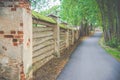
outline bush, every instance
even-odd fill
[[[120,46],[119,44],[118,49],[120,52]]]
[[[118,48],[119,44],[117,40],[117,38],[113,37],[112,39],[107,42],[107,45],[114,48]]]

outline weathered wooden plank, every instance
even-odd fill
[[[62,38],[60,41],[61,42],[65,42]]]
[[[65,33],[60,33],[60,35],[65,35]]]
[[[39,49],[33,52],[33,57],[35,57],[44,53],[50,50],[54,50],[54,45],[50,45],[44,48],[40,49]]]
[[[36,24],[44,25],[54,27],[58,24],[56,24],[48,23],[48,22],[37,20],[38,19],[33,19],[33,23]]]
[[[53,31],[53,28],[49,27],[33,27],[33,33],[37,32],[48,31]]]
[[[66,37],[64,36],[60,36],[60,40],[64,39],[64,41]]]
[[[54,42],[52,41],[47,41],[45,42],[40,44],[33,47],[33,52],[37,50],[50,45],[54,45]]]
[[[65,44],[61,44],[60,47],[66,46],[65,45]]]
[[[65,37],[65,34],[61,34],[60,37],[63,36]]]
[[[68,30],[62,29],[60,27],[60,32],[64,32]]]
[[[66,49],[66,47],[64,46],[60,48],[60,51],[62,51]]]
[[[33,63],[34,67],[33,65],[33,72],[34,72],[42,66],[53,58],[55,57],[52,55],[50,56],[49,56],[40,61],[38,61],[35,63]]]
[[[65,41],[63,41],[59,43],[61,44],[59,45],[66,44]]]
[[[65,50],[67,48],[64,46],[59,49],[61,50]]]
[[[35,32],[34,31],[33,36],[38,35],[49,34],[54,32],[52,31],[45,31],[41,32]]]
[[[59,38],[61,39],[59,40],[65,40],[65,36],[63,36]]]
[[[43,59],[48,56],[54,55],[53,54],[54,50],[52,50],[39,56],[33,58],[33,63],[34,63]]]
[[[33,47],[40,44],[50,40],[53,40],[54,42],[53,37],[54,36],[47,36],[43,38],[34,38],[33,41]]]
[[[49,33],[51,32],[44,32],[46,33],[36,34],[37,35],[33,34],[33,39],[36,38],[38,38],[45,37],[53,35],[53,32]]]

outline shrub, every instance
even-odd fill
[[[117,40],[117,38],[113,37],[112,39],[107,42],[107,45],[114,48],[118,48],[119,44]]]

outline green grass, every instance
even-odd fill
[[[100,38],[99,43],[106,51],[107,52],[114,57],[119,61],[120,61],[120,51],[117,50],[119,49],[108,47],[110,46],[105,45],[104,38],[102,36],[101,39]]]
[[[55,20],[49,17],[42,15],[39,13],[35,11],[32,11],[32,16],[38,19],[52,23],[55,23],[53,24],[57,23]]]

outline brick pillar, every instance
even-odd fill
[[[32,18],[31,14],[30,5],[28,1],[29,0],[13,0],[14,2],[7,0],[0,0],[0,3],[3,5],[0,5],[0,53],[1,53],[0,55],[4,55],[3,59],[4,61],[3,63],[13,72],[9,72],[11,73],[5,72],[10,75],[3,75],[8,77],[8,79],[13,80],[28,80],[28,78],[32,77],[32,69],[31,71],[32,63]],[[6,65],[5,63],[6,61]]]

